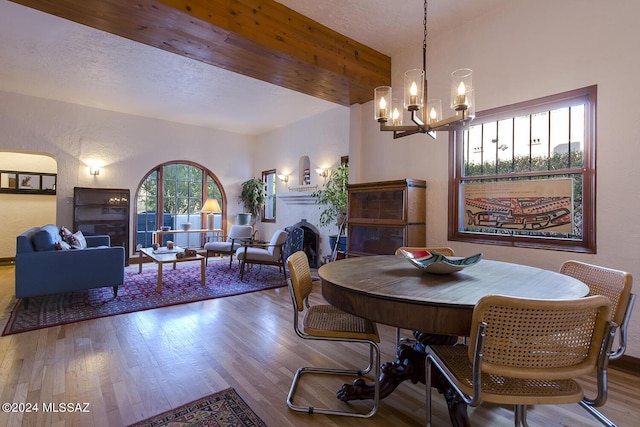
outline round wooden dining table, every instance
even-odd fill
[[[486,295],[496,294],[527,298],[554,299],[572,299],[587,296],[589,292],[588,286],[577,279],[555,272],[534,267],[484,259],[478,263],[451,274],[432,274],[418,268],[402,257],[391,255],[348,258],[323,265],[318,271],[322,284],[322,295],[328,302],[344,311],[390,326],[413,330],[418,342],[412,346],[400,345],[396,361],[383,364],[380,381],[380,397],[387,397],[402,381],[424,382],[424,346],[430,344],[453,343],[461,336],[470,336],[472,311],[480,298]],[[448,406],[453,426],[468,426],[466,406],[456,395],[445,390]],[[360,381],[351,385],[345,384],[336,394],[343,401],[373,398],[372,386],[362,387]],[[443,383],[434,384],[442,389]]]

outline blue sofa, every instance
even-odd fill
[[[32,228],[17,236],[15,263],[15,290],[16,298],[23,299],[24,305],[28,308],[28,298],[32,297],[108,286],[112,286],[116,297],[118,287],[124,283],[125,252],[124,246],[110,247],[110,237],[106,235],[96,236],[85,236],[87,249],[56,250],[56,246],[62,239],[58,227],[52,223],[41,227]]]

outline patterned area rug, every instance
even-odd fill
[[[262,426],[266,427],[265,423],[251,410],[233,388],[229,388],[198,400],[134,424],[129,427],[160,427],[165,426],[169,427],[190,426],[223,427]]]
[[[26,310],[21,300],[17,301],[10,315],[2,334],[7,335],[107,316],[235,295],[285,286],[286,282],[281,271],[275,266],[253,266],[245,272],[244,281],[240,282],[239,267],[236,261],[230,270],[228,259],[210,258],[206,270],[205,287],[200,284],[200,263],[194,262],[178,263],[175,271],[170,264],[163,266],[163,284],[161,293],[157,293],[157,264],[144,263],[142,273],[138,275],[138,265],[126,266],[124,285],[119,287],[117,296],[114,300],[112,287],[107,287],[40,297],[29,298],[29,304]]]

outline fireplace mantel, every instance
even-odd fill
[[[277,194],[277,198],[281,200],[285,203],[291,205],[311,205],[316,204],[316,199],[312,195],[312,191],[305,192],[299,191],[289,192],[285,193]]]

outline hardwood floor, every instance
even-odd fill
[[[124,426],[228,387],[233,387],[255,412],[270,426],[424,426],[424,385],[404,383],[388,398],[383,399],[378,413],[372,419],[300,414],[289,411],[285,403],[293,373],[299,366],[336,364],[353,367],[354,362],[365,361],[368,354],[365,345],[356,349],[340,344],[303,341],[295,335],[292,326],[292,307],[287,287],[278,289],[110,317],[13,335],[0,338],[0,402],[89,403],[88,413],[0,413],[0,426]],[[636,425],[640,401],[637,377],[610,369],[610,397],[601,411],[622,426]],[[599,426],[598,422],[577,405],[537,406],[529,409],[528,418],[531,426]],[[300,386],[300,397],[329,405],[342,405],[334,396],[342,382],[314,378]],[[513,426],[511,408],[482,405],[468,410],[473,426]],[[2,326],[14,302],[14,267],[0,265],[0,317]],[[380,325],[382,360],[393,361],[395,328]],[[443,426],[450,425],[443,397],[435,393],[434,398],[434,424]],[[593,393],[594,382],[584,379],[585,387]]]

